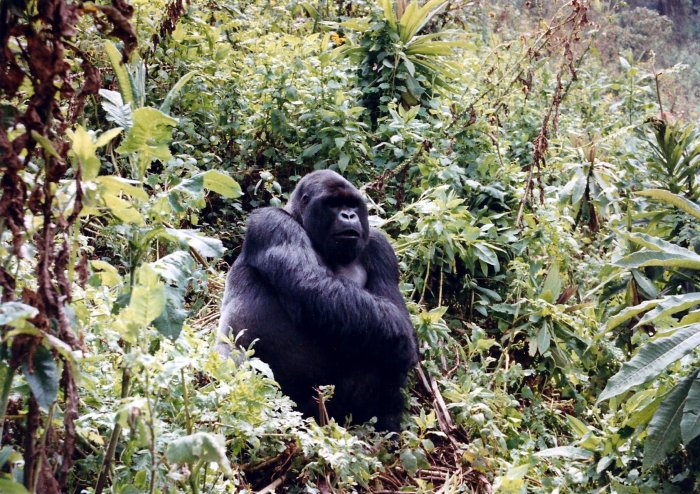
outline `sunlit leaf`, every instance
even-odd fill
[[[597,401],[601,402],[625,392],[634,386],[641,384],[655,377],[660,373],[671,363],[683,357],[700,345],[700,324],[693,324],[678,329],[672,336],[662,338],[646,343],[630,361],[623,364],[621,370],[610,379]]]

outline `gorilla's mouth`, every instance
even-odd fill
[[[354,240],[359,239],[360,235],[356,230],[351,229],[347,229],[342,231],[335,234],[334,233],[334,238],[342,240]]]

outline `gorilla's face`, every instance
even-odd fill
[[[367,208],[363,199],[356,188],[341,176],[329,170],[324,170],[311,173],[303,178],[295,189],[286,208],[303,226],[310,238],[314,247],[328,265],[333,266],[349,264],[361,254],[366,245],[369,232]]]

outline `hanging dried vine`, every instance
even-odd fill
[[[11,118],[0,122],[0,231],[9,230],[11,234],[11,256],[0,264],[0,301],[5,302],[23,302],[39,311],[29,321],[38,331],[13,336],[10,348],[3,348],[12,373],[22,365],[31,373],[37,349],[48,342],[56,357],[64,360],[60,383],[63,393],[63,411],[64,431],[60,435],[52,431],[51,421],[47,419],[42,439],[36,438],[41,422],[40,410],[35,396],[30,397],[24,435],[24,484],[31,492],[58,493],[62,491],[72,464],[76,435],[74,423],[78,415],[78,395],[72,368],[56,350],[57,345],[74,350],[82,348],[82,338],[72,327],[66,307],[71,298],[71,282],[66,274],[78,257],[71,250],[71,227],[77,219],[82,207],[82,192],[79,169],[74,171],[66,160],[70,145],[65,138],[67,130],[82,110],[86,96],[97,93],[100,86],[99,73],[84,54],[71,42],[77,35],[77,23],[83,15],[91,15],[100,31],[122,40],[125,60],[136,46],[136,35],[129,21],[134,9],[122,0],[113,0],[111,5],[74,3],[63,0],[39,0],[35,3],[5,2],[0,3],[0,100],[11,104]],[[68,178],[75,179],[75,191],[70,207],[63,212],[56,207],[56,192],[59,182]],[[36,286],[17,279],[16,269],[20,262],[29,263],[35,271]],[[80,60],[82,73],[74,73],[65,52]],[[33,259],[26,254],[25,244],[31,244],[37,251]],[[61,439],[60,454],[55,454],[59,435]],[[30,229],[28,218],[40,225]],[[73,80],[81,81],[80,87],[74,87]]]

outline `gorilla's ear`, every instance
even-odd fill
[[[303,225],[302,210],[302,197],[307,195],[302,193],[298,184],[290,196],[288,202],[283,209],[293,217],[298,223]]]

